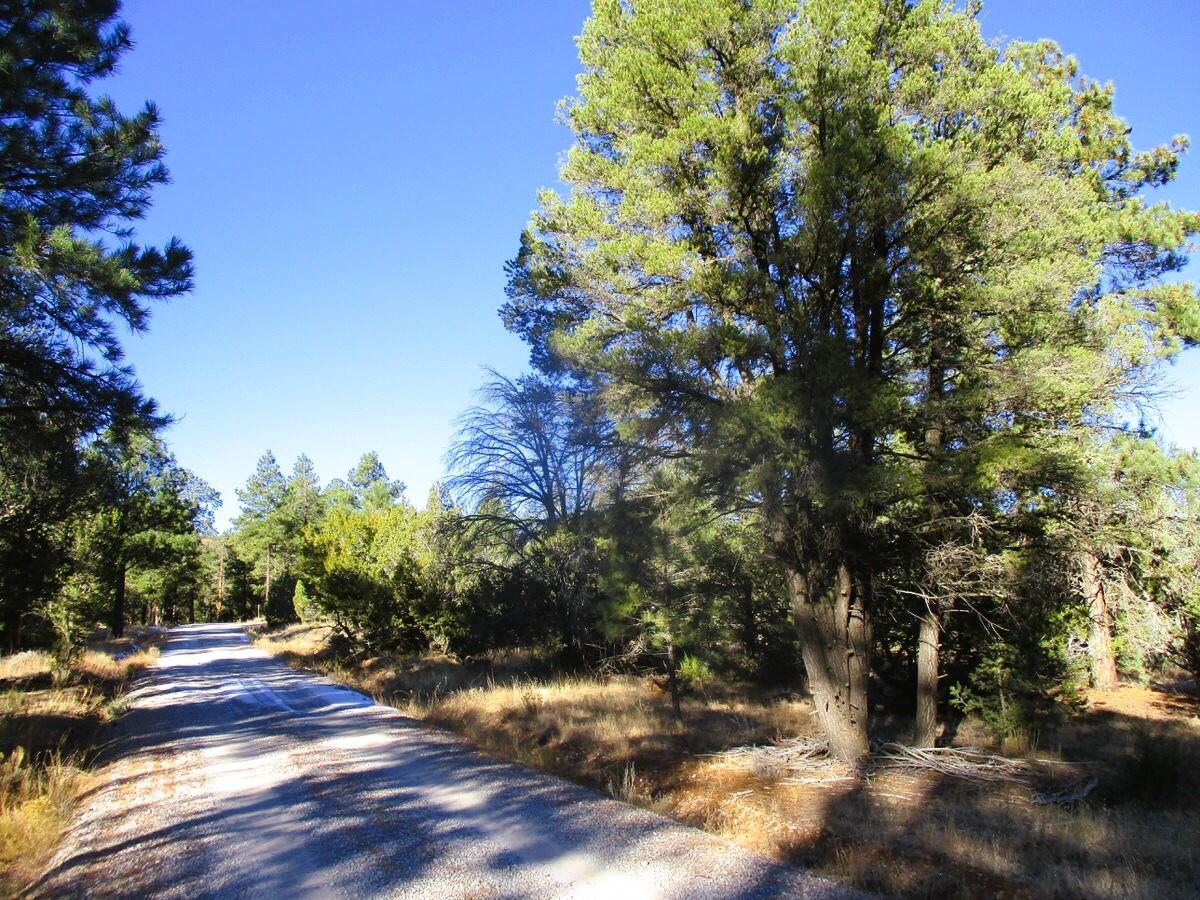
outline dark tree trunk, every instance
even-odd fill
[[[17,653],[21,648],[21,639],[20,633],[21,629],[22,613],[15,603],[11,603],[5,611],[5,633],[8,643],[8,653]]]
[[[672,639],[667,640],[667,664],[668,684],[671,697],[673,710],[676,720],[681,722],[683,718],[681,708],[680,687],[678,677],[678,670],[679,662],[676,647]]]
[[[1113,623],[1104,588],[1101,560],[1091,551],[1083,551],[1080,562],[1084,595],[1088,604],[1089,620],[1088,649],[1092,682],[1095,688],[1106,691],[1118,688],[1118,675],[1113,646]]]
[[[216,580],[214,621],[223,621],[225,594],[225,581],[226,549],[223,543],[219,545],[219,552],[216,570]]]
[[[928,571],[925,576],[927,595],[924,610],[920,612],[917,653],[916,709],[912,744],[918,747],[934,747],[938,733],[938,688],[940,672],[940,642],[942,626],[942,603],[936,598],[939,588]],[[928,421],[925,434],[927,460],[925,464],[925,487],[928,497],[930,517],[935,521],[943,514],[940,499],[939,470],[944,444],[944,413],[942,403],[945,387],[945,371],[938,358],[939,348],[935,339],[927,376],[926,404],[928,409]]]
[[[271,562],[270,547],[268,546],[266,550],[265,580],[264,587],[263,603],[259,611],[258,618],[262,618],[264,610],[268,616],[270,613],[271,569]]]
[[[749,578],[742,584],[742,602],[741,606],[742,628],[742,639],[746,656],[752,662],[757,661],[759,640],[758,627],[753,592],[753,582]]]
[[[941,630],[940,613],[933,602],[928,602],[920,620],[918,633],[916,707],[912,744],[918,747],[933,747],[938,735],[938,688],[940,660],[940,634]]]
[[[126,605],[126,562],[122,559],[117,564],[111,623],[112,637],[117,638],[122,637],[125,629]]]
[[[793,616],[798,632],[810,688],[818,716],[828,738],[831,754],[846,762],[857,765],[869,752],[868,694],[871,640],[867,616],[868,590],[865,579],[855,578],[848,564],[841,562],[831,588],[822,585],[813,572],[796,565],[788,565],[787,580]]]

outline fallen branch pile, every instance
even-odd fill
[[[771,745],[749,745],[737,747],[720,753],[704,755],[716,760],[719,767],[745,770],[760,778],[778,778],[791,772],[845,767],[829,755],[827,741],[811,738],[799,737]]]
[[[950,747],[918,748],[889,742],[877,745],[872,755],[869,772],[893,769],[930,771],[976,784],[1011,784],[1029,788],[1031,800],[1036,803],[1070,803],[1087,796],[1100,783],[1093,764],[1073,763],[1044,759],[1020,760],[999,756],[974,747]]]
[[[973,784],[1011,785],[1026,788],[1031,802],[1042,804],[1061,804],[1075,802],[1089,795],[1100,782],[1093,764],[1064,762],[1042,759],[1019,760],[996,755],[974,747],[917,748],[890,742],[876,744],[868,763],[858,772],[829,756],[827,744],[824,740],[800,737],[769,746],[743,746],[709,756],[721,767],[745,770],[758,777],[780,779],[783,784],[806,784],[861,779],[867,781],[878,772],[903,770],[932,772]]]

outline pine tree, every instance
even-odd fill
[[[272,452],[268,450],[257,461],[255,472],[249,478],[245,486],[236,490],[236,495],[243,510],[235,521],[239,525],[265,519],[280,508],[283,502],[287,488],[287,483]]]
[[[277,579],[283,570],[287,560],[281,558],[280,551],[287,539],[287,526],[281,514],[287,491],[287,482],[272,452],[268,450],[258,460],[255,471],[248,479],[245,487],[237,489],[236,494],[243,510],[234,521],[237,532],[237,546],[247,558],[254,561],[262,576],[262,607],[270,613],[273,595],[272,580]],[[290,593],[287,599],[290,607]]]
[[[105,542],[103,579],[110,599],[109,622],[114,637],[123,634],[127,616],[127,579],[131,568],[139,564],[150,566],[174,565],[184,556],[198,569],[197,523],[208,517],[216,494],[195,476],[180,467],[163,442],[150,432],[142,431],[125,434],[107,434],[89,448],[86,463],[96,493],[92,502],[94,520],[103,523],[93,541]]]
[[[322,495],[319,479],[311,460],[306,454],[301,454],[294,464],[291,476],[287,480],[282,506],[283,511],[288,520],[289,531],[299,534],[304,528],[318,524],[329,506]]]
[[[151,103],[133,116],[123,115],[109,98],[92,96],[91,84],[112,74],[131,42],[128,27],[117,19],[118,0],[27,0],[0,5],[0,143],[0,355],[0,423],[47,413],[70,418],[86,433],[129,417],[149,418],[154,408],[122,361],[119,328],[143,331],[149,319],[148,301],[173,297],[191,289],[191,252],[174,238],[161,249],[134,244],[131,224],[146,214],[153,189],[168,180],[158,135],[159,113]]]
[[[354,503],[357,508],[378,511],[386,510],[400,501],[404,495],[405,486],[403,482],[389,480],[387,473],[376,451],[367,451],[346,477],[354,496]]]
[[[90,85],[110,75],[131,45],[128,28],[117,20],[117,0],[24,0],[0,4],[0,313],[0,603],[5,641],[15,648],[35,604],[53,595],[58,571],[69,553],[77,523],[70,521],[88,487],[81,481],[78,443],[113,425],[142,426],[159,417],[122,360],[119,331],[146,329],[151,302],[182,294],[191,287],[191,253],[174,238],[161,248],[138,246],[131,227],[148,210],[153,189],[168,180],[158,135],[159,112],[150,104],[133,116],[123,115],[109,99],[95,96]]]
[[[932,0],[812,0],[802,3],[725,0],[598,0],[581,39],[580,97],[565,109],[577,139],[562,172],[569,198],[546,191],[511,268],[506,323],[530,342],[536,364],[599,379],[614,410],[684,461],[715,501],[760,512],[786,580],[809,683],[833,753],[851,762],[866,754],[872,628],[883,566],[898,537],[893,516],[905,503],[932,501],[938,480],[957,471],[1000,512],[1038,497],[1057,477],[1062,431],[1109,413],[1135,355],[1139,327],[1195,321],[1195,293],[1185,286],[1097,292],[1096,274],[1123,237],[1137,242],[1156,226],[1161,247],[1177,248],[1200,223],[1192,216],[1139,215],[1137,200],[1109,201],[1139,169],[1170,173],[1172,150],[1131,157],[1079,127],[1080,99],[1047,50],[1017,45],[1006,55],[982,40],[975,14]],[[979,451],[957,469],[945,457],[965,434]],[[913,527],[954,512],[929,505]],[[967,411],[953,418],[940,411],[962,402]]]

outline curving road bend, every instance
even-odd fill
[[[88,794],[64,845],[31,893],[57,897],[619,897],[772,897],[839,898],[859,896],[854,891],[723,843],[704,833],[526,768],[487,757],[452,735],[428,728],[388,706],[290,668],[252,647],[238,625],[212,624],[174,628],[157,665],[130,695],[131,710],[121,719],[117,759]]]

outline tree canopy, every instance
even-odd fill
[[[131,46],[128,27],[117,19],[118,0],[23,0],[0,5],[0,62],[6,75],[0,84],[0,278],[0,414],[7,425],[16,417],[49,413],[72,419],[86,432],[131,417],[150,417],[154,408],[123,361],[117,325],[139,332],[148,327],[149,302],[184,294],[192,286],[191,252],[175,238],[161,248],[136,244],[132,225],[146,214],[153,189],[169,179],[158,134],[160,115],[152,103],[130,117],[120,112],[110,98],[92,95],[90,86],[113,73],[120,58]]]

